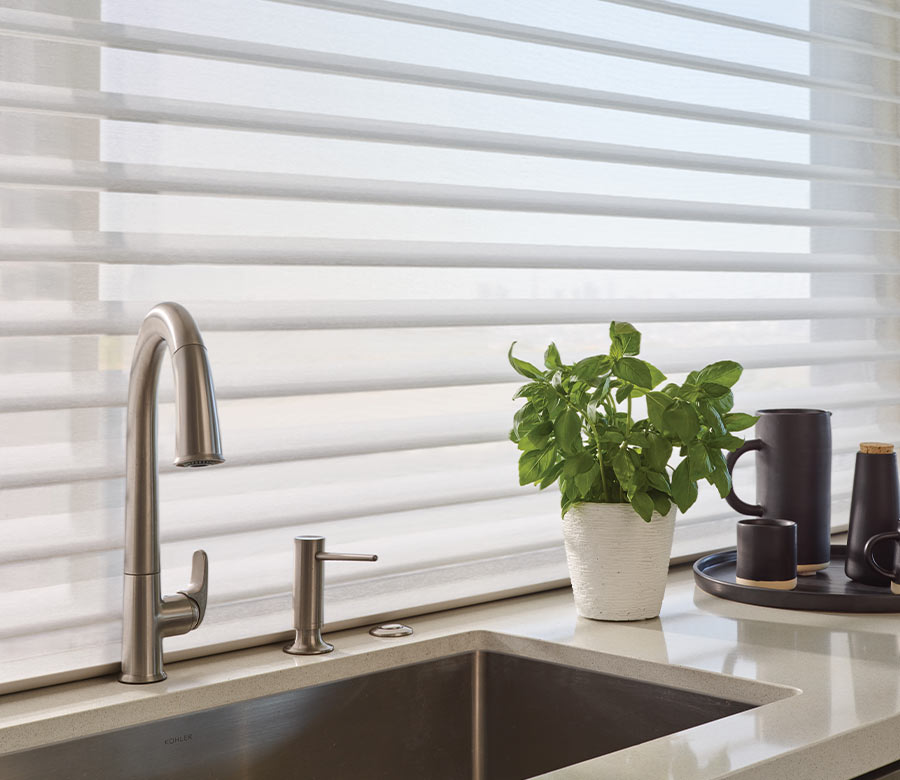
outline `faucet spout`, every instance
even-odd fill
[[[162,661],[162,637],[188,632],[199,625],[205,611],[207,583],[206,553],[195,552],[192,585],[175,596],[160,596],[160,549],[158,516],[157,397],[158,379],[165,352],[170,353],[175,379],[176,437],[176,465],[190,468],[223,463],[214,389],[207,354],[200,331],[189,312],[177,303],[161,303],[148,313],[139,330],[131,367],[128,398],[126,450],[126,501],[122,670],[119,680],[128,683],[148,683],[165,679]]]

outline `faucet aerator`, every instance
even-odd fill
[[[195,468],[218,465],[225,462],[224,457],[218,456],[197,456],[184,459],[180,458],[175,460],[174,465],[178,467],[187,468]]]

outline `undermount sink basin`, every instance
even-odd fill
[[[531,658],[481,650],[461,653],[242,702],[0,757],[0,776],[5,780],[27,780],[52,778],[206,780],[289,778],[344,780],[414,778],[418,780],[516,780],[540,774],[749,709],[755,705]]]

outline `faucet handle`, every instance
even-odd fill
[[[373,562],[378,560],[378,556],[370,554],[342,553],[332,553],[323,551],[315,554],[316,561],[368,561]]]
[[[208,556],[204,550],[198,550],[193,553],[191,581],[189,587],[179,592],[189,598],[196,607],[195,614],[195,620],[191,630],[199,626],[205,615],[208,593]]]

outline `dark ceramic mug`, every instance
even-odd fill
[[[870,566],[882,575],[890,580],[890,589],[893,594],[900,594],[900,544],[894,544],[893,570],[885,569],[875,558],[875,548],[880,542],[890,539],[900,541],[900,532],[894,531],[874,535],[866,542],[864,548],[865,556]]]
[[[760,417],[756,424],[757,438],[750,440],[726,457],[728,469],[732,472],[738,458],[746,452],[756,451],[756,493],[759,504],[749,505],[737,497],[733,490],[726,498],[730,506],[742,514],[772,519],[793,520],[797,527],[797,570],[799,574],[811,574],[828,566],[830,559],[831,461],[831,412],[811,409],[768,409],[755,412]]]
[[[794,521],[764,518],[747,518],[737,522],[736,584],[791,591],[797,585],[797,526]]]

